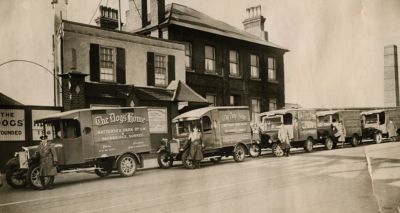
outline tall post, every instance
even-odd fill
[[[121,21],[121,0],[119,0],[119,7],[118,11],[119,9],[118,16],[118,27],[120,31],[122,30]]]

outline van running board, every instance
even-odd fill
[[[91,167],[89,168],[79,168],[68,170],[61,171],[60,173],[68,173],[77,172],[75,173],[84,172],[92,172],[96,170],[97,169],[102,169],[98,167]]]

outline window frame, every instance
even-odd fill
[[[267,77],[268,75],[267,80],[269,81],[276,82],[277,80],[277,61],[275,57],[268,56],[267,59]],[[270,67],[271,63],[270,65],[270,58],[272,61],[272,67]],[[271,75],[270,70],[273,74]],[[275,78],[271,78],[271,76],[272,76]]]
[[[240,66],[240,56],[239,51],[235,50],[229,50],[229,76],[232,77],[240,78],[241,77]],[[235,58],[236,56],[235,60],[237,61],[232,61],[231,58],[231,52],[235,52]],[[236,74],[232,74],[232,66],[233,64],[236,68]]]
[[[253,79],[260,79],[260,65],[259,56],[256,54],[250,54],[250,78]],[[253,65],[252,62],[252,56],[255,56],[256,58],[256,66]],[[255,67],[257,68],[257,76],[253,76],[253,67]]]
[[[205,98],[208,102],[208,98],[206,98],[212,96],[214,100],[214,105],[210,105],[212,104],[209,102],[209,106],[217,106],[217,94],[209,93],[208,92],[205,96]]]
[[[185,48],[185,70],[189,72],[194,72],[193,67],[193,50],[192,43],[187,41],[184,42]],[[188,58],[189,65],[188,67],[186,63],[187,61],[187,56],[189,59]],[[186,53],[188,53],[187,51],[187,47],[189,47],[189,55]]]
[[[204,67],[205,73],[209,74],[218,75],[217,73],[216,66],[216,48],[213,46],[209,45],[205,45],[204,48]],[[212,48],[213,58],[207,58],[207,47]],[[208,59],[209,60],[213,62],[213,70],[209,70],[207,66]]]
[[[154,53],[154,85],[155,87],[166,88],[168,85],[168,59],[167,55],[164,54]],[[157,83],[157,79],[156,75],[161,73],[157,73],[158,69],[164,69],[165,73],[164,72],[165,78],[165,84],[162,85]],[[160,57],[164,58],[164,68],[160,67],[157,66],[157,58]]]
[[[269,111],[273,110],[277,110],[278,106],[277,108],[277,98],[269,98],[268,101],[268,107]],[[274,109],[271,109],[271,103],[274,103]],[[273,101],[275,102],[272,102]]]
[[[252,97],[250,101],[251,105],[251,115],[254,123],[256,121],[258,116],[261,112],[261,98],[259,97]],[[254,108],[253,107],[253,100],[256,100],[257,102],[258,112],[255,112]]]
[[[99,81],[102,82],[116,83],[117,81],[117,69],[116,71],[117,65],[117,49],[116,47],[101,45],[99,45]],[[112,57],[112,61],[106,60],[102,60],[102,50],[104,49],[108,49],[112,50],[111,57]],[[106,67],[102,67],[103,63],[102,62],[110,63],[110,61],[113,65],[112,72],[112,74],[102,72],[103,69],[107,69]],[[112,80],[101,78],[105,75],[112,75]]]

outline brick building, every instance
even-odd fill
[[[285,98],[284,87],[284,53],[289,51],[267,40],[268,35],[264,28],[265,19],[261,14],[261,6],[247,8],[248,18],[243,22],[245,30],[241,30],[188,7],[174,3],[165,6],[165,0],[150,0],[150,6],[146,0],[129,0],[130,8],[127,12],[125,30],[144,35],[183,42],[185,46],[185,57],[186,81],[188,85],[214,105],[247,105],[251,108],[254,115],[261,111],[271,110],[284,107]]]

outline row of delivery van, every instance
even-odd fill
[[[298,148],[303,147],[306,152],[311,152],[315,144],[323,144],[329,150],[338,146],[335,134],[335,123],[339,122],[344,126],[345,142],[354,147],[358,145],[363,141],[371,140],[376,143],[380,143],[384,140],[390,140],[394,141],[399,133],[400,121],[400,108],[384,108],[386,109],[366,110],[368,111],[350,109],[332,110],[302,109],[292,109],[271,111],[260,114],[258,128],[255,135],[258,136],[258,140],[252,144],[250,153],[253,157],[260,155],[262,149],[270,148],[275,156],[282,156],[283,154],[278,137],[278,131],[281,125],[285,125],[289,126],[292,132],[292,138],[291,146]],[[392,127],[392,133],[389,132]]]
[[[258,121],[260,129],[257,134],[251,129],[251,117],[248,107],[208,107],[197,109],[181,114],[173,119],[171,128],[172,138],[162,140],[158,150],[152,150],[151,134],[149,130],[149,116],[147,107],[114,107],[97,109],[80,109],[53,114],[33,121],[43,127],[43,133],[48,134],[57,156],[57,170],[58,174],[74,172],[92,172],[101,177],[106,177],[114,171],[125,177],[133,176],[138,168],[142,168],[144,163],[143,157],[147,154],[157,154],[158,165],[162,168],[170,168],[175,161],[181,161],[185,168],[193,168],[192,162],[188,160],[189,150],[189,134],[196,127],[201,130],[204,157],[216,163],[220,161],[222,157],[232,156],[236,162],[243,162],[248,155],[255,157],[259,156],[263,148],[272,148],[274,155],[279,156],[283,155],[277,135],[278,130],[281,125],[292,125],[293,135],[292,147],[303,147],[307,152],[311,152],[315,144],[324,143],[329,150],[335,146],[331,124],[339,120],[343,122],[346,129],[348,142],[353,146],[357,146],[363,138],[373,138],[377,144],[388,137],[387,124],[391,121],[400,127],[400,109],[387,109],[363,112],[355,110],[320,111],[309,109],[278,110],[261,113]],[[15,188],[21,188],[29,186],[35,189],[41,188],[39,163],[41,158],[37,153],[38,146],[25,147],[6,163],[6,180],[9,185]]]

